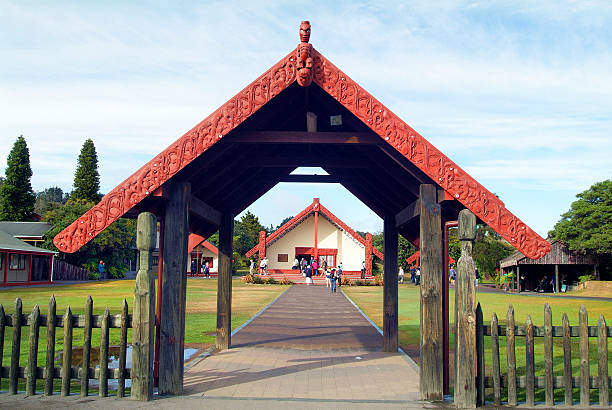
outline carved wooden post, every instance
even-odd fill
[[[160,337],[159,394],[181,395],[183,391],[184,359],[185,308],[186,300],[186,283],[189,225],[188,210],[191,187],[189,183],[168,181],[164,187],[164,196],[168,199],[165,212],[164,229],[163,271],[162,312]]]
[[[420,252],[421,278],[420,293],[421,297],[420,316],[420,395],[423,400],[443,400],[443,365],[442,338],[443,332],[442,319],[443,315],[441,294],[442,282],[442,245],[441,222],[441,211],[436,199],[436,186],[423,183],[420,187]]]
[[[233,215],[229,213],[223,213],[219,233],[218,275],[217,312],[216,345],[217,349],[229,349],[231,345],[231,304],[232,282],[232,264],[233,242],[233,232],[234,222]]]
[[[386,352],[398,352],[398,263],[397,259],[398,251],[398,233],[396,228],[394,215],[389,215],[384,217],[384,273],[383,306],[383,350]]]
[[[373,257],[372,256],[373,251],[372,234],[370,233],[366,233],[365,259],[364,259],[366,266],[366,275],[368,276],[372,276],[373,272],[372,262]]]
[[[475,238],[476,226],[476,217],[468,210],[464,209],[459,213],[458,238],[461,242],[461,256],[457,264],[457,271],[455,293],[455,306],[456,312],[460,312],[457,316],[456,349],[456,367],[454,394],[454,404],[460,408],[472,408],[476,407],[477,392],[476,387],[476,365],[477,361],[476,344],[476,311],[475,266],[472,257],[472,242]]]
[[[157,234],[156,229],[157,221],[155,216],[148,212],[139,213],[137,225],[137,247],[139,251],[139,269],[135,284],[132,329],[132,337],[133,355],[131,375],[132,384],[130,397],[134,400],[148,401],[152,399],[153,391],[153,369],[154,347],[155,315],[155,292],[154,273],[152,269],[152,251],[155,247]]]

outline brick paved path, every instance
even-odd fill
[[[290,288],[269,308],[235,335],[232,340],[232,349],[216,353],[192,367],[185,375],[185,394],[194,396],[248,398],[360,400],[377,401],[390,400],[396,403],[418,399],[418,370],[402,355],[382,352],[382,337],[341,293],[330,294],[327,287],[296,285]]]

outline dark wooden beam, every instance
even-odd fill
[[[191,196],[189,208],[191,214],[201,219],[217,226],[221,225],[221,212],[220,212],[203,201],[194,196]]]
[[[292,182],[299,183],[340,183],[337,177],[330,175],[304,174],[290,174],[280,178],[279,182],[283,182],[292,183]]]
[[[226,138],[232,143],[239,143],[278,144],[356,144],[379,145],[386,143],[379,136],[373,133],[361,132],[317,132],[295,131],[242,131],[229,134]]]
[[[188,204],[191,194],[190,184],[185,182],[175,182],[171,180],[164,184],[164,190],[167,194],[168,202],[166,208],[164,222],[164,235],[163,242],[168,245],[163,248],[163,263],[162,306],[163,316],[161,321],[160,342],[159,395],[181,395],[183,391],[184,359],[184,343],[185,321],[187,259],[188,250],[189,220]]]
[[[314,156],[310,155],[306,156],[302,156],[293,154],[287,154],[287,156],[281,157],[259,157],[249,161],[246,166],[254,168],[264,167],[265,168],[290,167],[320,167],[327,166],[331,164],[336,168],[367,168],[367,165],[355,161],[347,158],[337,157],[326,155]]]
[[[421,399],[431,401],[443,401],[443,362],[442,341],[443,329],[442,320],[443,316],[441,295],[442,289],[442,252],[441,211],[440,206],[437,202],[436,187],[431,184],[422,184],[420,190],[420,254],[421,276],[420,295],[421,299],[420,322],[420,390]]]
[[[217,349],[222,350],[231,348],[231,307],[232,285],[232,268],[233,238],[234,218],[232,213],[224,211],[219,231],[218,278],[217,307],[216,344]]]
[[[395,215],[395,221],[396,227],[400,227],[412,221],[420,215],[420,202],[418,198],[417,200],[413,202]]]
[[[384,219],[384,276],[383,299],[383,351],[390,352],[396,353],[398,350],[398,233],[396,228],[394,215],[387,215]]]
[[[406,171],[412,175],[415,179],[421,183],[436,183],[434,181],[405,157],[389,144],[385,144],[383,145],[379,145],[379,149]]]

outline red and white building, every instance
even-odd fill
[[[258,245],[246,253],[246,257],[251,257],[257,253],[259,263],[264,257],[268,257],[268,273],[277,274],[290,274],[295,272],[292,268],[295,259],[306,258],[309,262],[312,258],[318,260],[320,265],[326,260],[328,266],[337,266],[342,263],[345,274],[360,274],[362,263],[366,262],[366,275],[371,277],[373,254],[383,260],[383,254],[372,246],[372,235],[368,233],[365,238],[361,236],[321,204],[318,198],[314,198],[312,203],[293,218],[270,235],[266,235],[266,231],[261,231]]]
[[[19,285],[51,283],[53,276],[53,259],[56,253],[42,248],[38,248],[24,242],[3,231],[0,230],[0,286],[12,286]]]

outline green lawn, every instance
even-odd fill
[[[30,314],[35,305],[39,305],[42,314],[47,315],[49,299],[53,293],[57,303],[57,315],[62,316],[69,305],[74,315],[84,313],[87,295],[92,295],[94,307],[93,314],[102,314],[108,305],[111,314],[120,314],[122,301],[127,299],[130,314],[132,313],[134,280],[118,280],[117,281],[91,282],[73,285],[23,288],[8,288],[0,291],[0,301],[6,314],[13,314],[15,307],[15,299],[19,296],[22,300],[24,314]],[[185,343],[197,347],[205,348],[215,343],[216,319],[216,301],[217,283],[216,279],[189,278],[187,284],[187,297]],[[232,301],[232,330],[241,325],[289,287],[279,285],[261,285],[245,284],[236,278],[233,282]],[[12,327],[6,327],[2,365],[7,367],[10,363],[12,340]],[[41,327],[38,352],[38,366],[44,366],[46,358],[46,328]],[[29,327],[22,328],[20,365],[25,366],[27,362]],[[83,345],[83,329],[73,329],[73,346],[78,347]],[[56,328],[56,353],[63,349],[63,328]],[[110,329],[110,346],[119,344],[119,329]],[[92,347],[100,346],[100,329],[92,329]],[[92,351],[92,366],[99,356],[97,351]],[[73,356],[73,367],[79,364],[78,354]],[[131,342],[131,331],[128,331],[128,343]],[[61,360],[56,360],[56,366],[61,366]],[[7,388],[3,381],[3,391]]]
[[[481,305],[485,323],[489,324],[493,312],[497,314],[500,325],[504,325],[508,304],[512,303],[515,313],[515,324],[523,327],[528,314],[536,326],[544,326],[544,304],[549,302],[553,315],[553,325],[561,325],[562,313],[567,313],[571,326],[578,326],[578,311],[582,303],[587,308],[589,325],[595,326],[601,314],[605,316],[609,325],[612,318],[612,303],[608,301],[580,300],[557,297],[541,297],[499,293],[477,293],[477,300]],[[418,356],[419,334],[419,288],[409,284],[400,284],[398,301],[399,315],[399,345],[407,351]],[[347,287],[341,289],[382,329],[382,287]],[[516,348],[517,375],[522,376],[525,372],[525,356],[524,337],[516,337]],[[544,355],[543,338],[535,337],[536,375],[544,375]],[[563,375],[562,342],[561,338],[554,338],[554,371],[556,375]],[[590,338],[590,375],[597,375],[597,338]],[[576,377],[579,373],[579,349],[578,338],[572,338],[572,360],[573,372]],[[487,376],[491,375],[490,370],[491,362],[490,337],[485,337],[485,363],[487,367]],[[500,341],[500,360],[502,374],[506,372],[505,336]],[[452,323],[454,312],[454,290],[450,291],[449,316]],[[612,370],[612,342],[609,342],[608,368]],[[450,345],[451,351],[454,344],[451,325]],[[558,391],[559,399],[562,400],[562,391]]]

